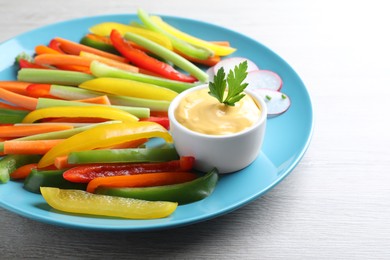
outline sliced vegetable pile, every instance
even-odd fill
[[[184,90],[209,81],[209,74],[213,75],[221,66],[227,68],[240,58],[220,59],[236,51],[225,41],[206,41],[192,36],[173,27],[157,16],[151,16],[142,10],[138,10],[139,21],[128,25],[112,22],[105,22],[89,28],[89,32],[78,43],[55,36],[48,44],[35,46],[35,55],[20,54],[16,60],[20,67],[16,81],[0,81],[0,152],[3,157],[0,161],[0,183],[6,183],[9,179],[23,181],[25,190],[42,194],[44,198],[53,208],[67,212],[139,219],[166,217],[173,213],[178,204],[187,204],[203,199],[211,194],[218,180],[218,170],[213,168],[207,174],[196,174],[192,169],[195,158],[177,156],[169,130],[168,109],[171,100]],[[271,97],[270,104],[279,98],[274,93],[280,90],[282,82],[278,75],[270,71],[260,70],[248,60],[250,70],[247,80],[250,88],[268,88],[265,98]],[[282,93],[284,105],[276,113],[286,111],[290,103],[287,96]],[[149,139],[161,139],[162,145],[148,145]],[[210,68],[206,73],[203,67]]]

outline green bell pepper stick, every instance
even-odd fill
[[[170,39],[174,48],[187,55],[191,57],[203,60],[207,59],[214,55],[212,51],[208,49],[202,47],[198,47],[190,44],[178,38],[167,32],[152,20],[148,14],[143,10],[139,9],[137,14],[139,18],[147,28],[155,32],[160,33],[164,35]]]
[[[52,107],[63,106],[103,106],[108,107],[106,106],[117,108],[121,110],[125,111],[139,118],[149,118],[150,116],[150,109],[142,107],[135,107],[125,106],[111,105],[95,104],[76,101],[61,100],[48,98],[38,98],[38,101],[36,109]]]
[[[73,71],[42,69],[25,68],[18,71],[17,77],[19,81],[22,81],[36,83],[59,84],[77,86],[83,82],[89,80],[94,79],[93,76],[85,73]]]
[[[132,41],[141,46],[145,48],[151,52],[165,59],[170,61],[178,67],[187,72],[198,79],[199,81],[203,82],[207,82],[209,78],[208,74],[203,71],[199,68],[186,59],[172,51],[150,40],[138,35],[133,33],[127,32],[124,36],[125,39]]]
[[[18,110],[4,108],[0,108],[0,123],[7,124],[11,124],[18,123],[22,122],[23,119],[29,112],[30,111]]]
[[[138,188],[118,188],[100,187],[96,189],[95,193],[100,194],[115,196],[153,201],[166,201],[177,202],[181,205],[190,203],[204,199],[212,193],[218,181],[218,170],[215,168],[203,176],[191,181],[179,184],[152,187]]]
[[[144,162],[161,162],[174,160],[178,160],[179,158],[175,148],[173,146],[168,148],[140,148],[118,149],[91,150],[85,151],[71,152],[68,157],[68,163],[73,164],[100,163],[111,163]]]
[[[128,71],[123,70],[109,66],[98,61],[93,61],[90,66],[90,69],[93,75],[97,77],[108,77],[128,79],[156,85],[168,88],[175,91],[179,93],[194,86],[199,85],[199,83],[190,83],[173,80],[148,75],[140,73],[135,73]]]
[[[111,45],[102,41],[100,41],[97,39],[92,39],[92,38],[88,36],[84,36],[81,40],[80,43],[88,46],[91,47],[104,51],[114,54],[119,55],[119,52]]]
[[[36,193],[40,193],[40,187],[54,187],[64,189],[77,189],[86,190],[86,184],[80,183],[75,183],[68,181],[63,178],[63,172],[66,170],[41,170],[33,169],[24,182],[23,188],[31,192]]]
[[[10,174],[18,168],[24,165],[38,162],[42,156],[38,155],[29,155],[17,154],[15,155],[7,155],[3,157],[0,161],[0,183],[4,183],[8,182],[10,178]]]

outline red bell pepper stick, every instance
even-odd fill
[[[186,172],[192,169],[194,162],[194,158],[190,156],[180,157],[180,160],[176,160],[167,162],[155,163],[131,163],[99,164],[92,164],[77,166],[66,170],[63,174],[64,179],[72,182],[83,183],[87,183],[93,179],[100,177],[119,176],[128,175],[149,173],[166,172]]]
[[[140,50],[133,47],[129,42],[122,38],[122,35],[116,30],[112,30],[110,36],[111,41],[114,47],[129,61],[135,65],[141,68],[157,74],[163,77],[174,80],[192,83],[196,81],[195,77],[191,76],[181,73],[168,64],[163,62],[148,55],[144,52]]]
[[[58,99],[58,98],[51,95],[50,92],[51,85],[49,84],[30,84],[26,89],[27,95],[31,97],[38,98],[47,98]]]
[[[52,39],[49,43],[48,47],[58,52],[59,53],[65,54],[65,53],[60,47],[61,43],[56,40],[57,39]]]
[[[146,121],[153,122],[157,123],[161,125],[168,130],[169,130],[169,126],[170,126],[169,122],[169,118],[166,116],[151,116],[148,118],[143,118],[139,120],[142,121]]]
[[[19,62],[20,69],[21,68],[29,68],[44,69],[48,69],[48,68],[41,65],[30,62],[24,59],[20,59]]]

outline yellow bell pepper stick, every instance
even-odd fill
[[[52,107],[37,109],[33,111],[26,115],[22,122],[23,123],[32,123],[38,120],[46,118],[65,117],[69,117],[73,118],[78,117],[88,117],[108,119],[125,122],[133,122],[138,121],[138,118],[131,114],[120,109],[111,107],[95,106],[59,106],[55,107]]]
[[[114,29],[118,31],[123,36],[126,32],[130,32],[135,33],[144,37],[166,48],[171,50],[173,49],[172,44],[168,37],[165,36],[161,34],[148,30],[145,29],[114,22],[106,22],[95,25],[89,28],[89,31],[94,34],[101,36],[109,36],[112,30]]]
[[[174,141],[166,129],[157,123],[142,121],[144,122],[120,123],[116,123],[105,125],[100,125],[89,129],[66,139],[47,152],[41,159],[38,164],[38,168],[42,168],[53,164],[56,157],[67,155],[71,152],[91,150],[98,148],[107,147],[138,139],[158,137],[163,138],[166,142],[171,143]]]
[[[113,78],[97,78],[92,80],[86,81],[79,85],[80,88],[102,92],[116,95],[133,97],[150,99],[157,100],[165,100],[170,101],[179,94],[178,93],[170,89],[151,84],[127,79]]]
[[[202,47],[209,49],[213,51],[215,55],[222,56],[226,56],[236,51],[236,49],[228,46],[223,46],[212,43],[195,37],[191,35],[185,33],[179,30],[165,22],[158,16],[152,16],[151,19],[163,29],[169,33],[180,39],[189,43],[197,46]]]
[[[163,218],[171,215],[176,210],[178,203],[161,201],[149,201],[127,198],[93,194],[80,190],[70,190],[47,187],[41,187],[40,190],[42,195],[48,204],[55,209],[66,212],[72,213],[96,215],[100,216],[117,217],[131,219],[150,219]]]

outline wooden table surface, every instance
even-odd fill
[[[91,1],[69,0],[54,1],[0,0],[0,42],[27,31],[52,23],[80,17],[104,14],[134,13],[139,6],[151,13],[186,17],[219,25],[247,35],[269,47],[287,61],[298,73],[309,90],[314,107],[315,129],[311,144],[301,162],[283,182],[267,194],[234,212],[205,222],[169,230],[133,233],[129,232],[99,232],[64,228],[41,223],[20,216],[0,208],[0,259],[18,259],[32,257],[43,259],[56,258],[69,259],[73,258],[100,259],[114,258],[143,259],[161,258],[166,259],[377,259],[390,259],[390,136],[389,132],[390,76],[390,40],[388,27],[390,23],[386,1],[317,1],[295,0],[261,1],[247,0],[235,1],[213,0],[182,1],[178,0],[162,1]]]

